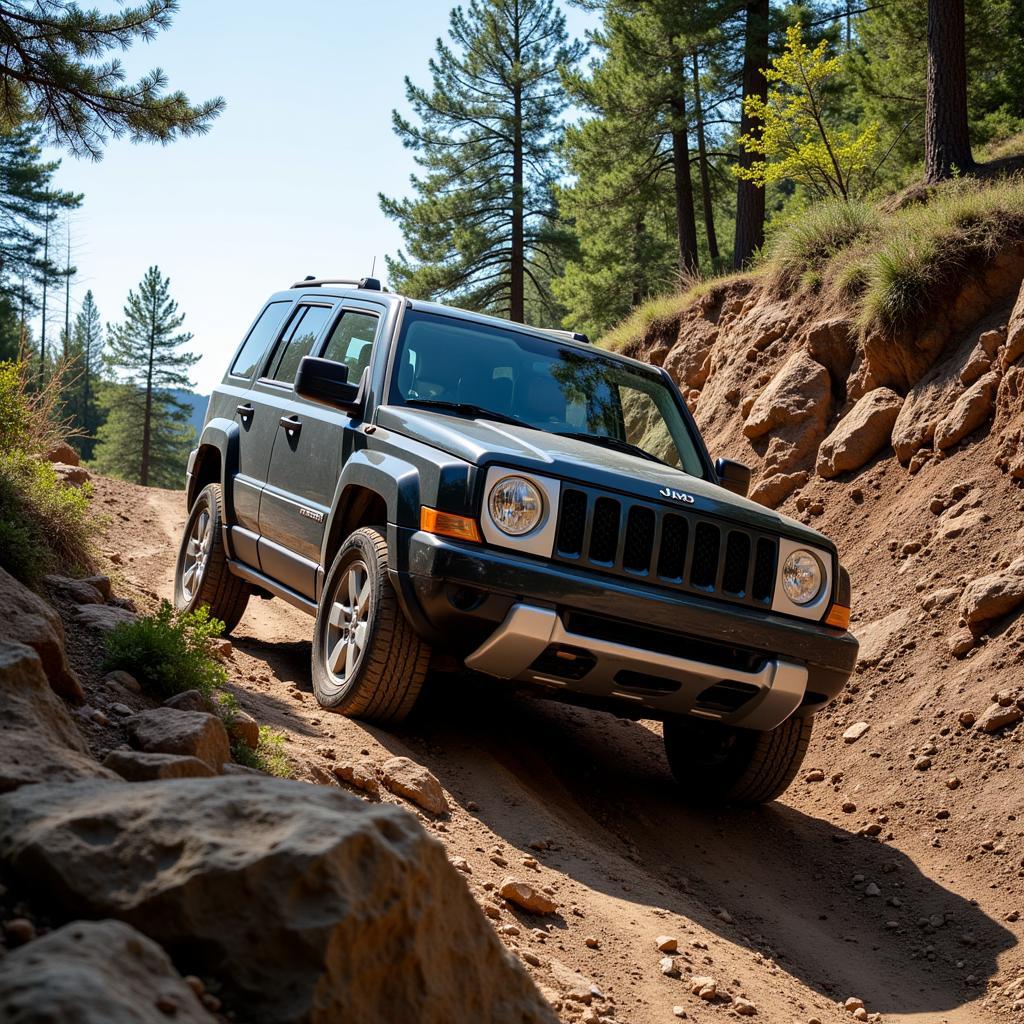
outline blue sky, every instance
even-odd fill
[[[447,32],[449,0],[377,0],[373,4],[309,0],[291,7],[261,0],[184,0],[172,27],[150,43],[136,46],[122,57],[130,77],[159,66],[194,100],[222,94],[228,105],[206,137],[182,140],[166,147],[113,141],[98,164],[65,156],[57,180],[61,187],[85,193],[85,203],[72,219],[72,261],[80,270],[72,288],[72,315],[91,287],[105,322],[119,319],[127,293],[154,262],[171,278],[171,286],[202,359],[192,373],[200,391],[207,394],[221,376],[228,357],[265,296],[310,273],[325,276],[368,276],[375,256],[378,276],[384,276],[384,254],[400,247],[399,228],[380,214],[376,193],[405,194],[414,163],[391,130],[390,110],[404,107],[403,76],[427,83],[427,62],[437,37]],[[570,31],[579,36],[593,23],[592,16],[567,8]],[[60,294],[46,334],[55,341],[65,313]]]

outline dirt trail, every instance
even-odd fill
[[[527,961],[538,984],[558,992],[549,964],[556,960],[593,980],[612,1001],[616,1021],[642,1024],[671,1021],[676,1006],[692,1021],[709,1022],[736,1015],[727,1005],[703,1003],[681,979],[662,976],[654,937],[674,934],[695,973],[711,975],[733,995],[751,999],[767,1022],[851,1021],[836,1002],[855,995],[887,1021],[965,1024],[998,1018],[980,1003],[990,982],[1019,963],[1016,936],[1001,922],[1006,908],[982,878],[947,877],[941,852],[914,860],[899,845],[856,835],[823,809],[813,787],[797,783],[783,801],[761,809],[706,811],[685,808],[667,770],[656,723],[635,724],[505,691],[481,677],[432,678],[424,708],[401,733],[390,733],[322,711],[313,699],[309,677],[310,619],[282,602],[254,599],[234,635],[230,674],[242,707],[287,735],[287,750],[299,776],[314,779],[335,763],[404,754],[430,767],[451,796],[452,814],[446,822],[422,821],[449,849],[472,866],[467,882],[480,900],[509,873],[554,888],[561,912],[553,921],[503,913],[495,925],[520,929],[502,938]],[[177,540],[184,520],[183,494],[96,480],[98,497],[118,512],[107,543],[123,554],[122,583],[141,596],[169,598]],[[140,537],[119,527],[126,514],[149,525]],[[589,1010],[568,1000],[561,1010],[564,1020],[579,1020]],[[826,764],[818,735],[810,763]],[[878,885],[881,896],[866,895],[864,881]],[[918,927],[936,914],[942,929]]]

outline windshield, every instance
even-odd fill
[[[407,404],[486,418],[489,411],[495,419],[574,438],[659,461],[697,476],[703,476],[703,466],[697,447],[671,391],[660,376],[595,352],[587,352],[543,338],[450,317],[407,311],[396,353],[390,399],[394,404]]]

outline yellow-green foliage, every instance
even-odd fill
[[[56,374],[44,388],[32,390],[27,363],[0,362],[0,566],[27,585],[37,585],[42,575],[51,571],[73,572],[90,568],[92,559],[92,538],[96,529],[89,507],[90,488],[65,487],[50,463],[41,458],[63,435],[55,416],[62,379]]]
[[[289,778],[293,777],[293,768],[284,748],[285,734],[264,724],[259,730],[259,741],[257,749],[253,750],[241,743],[236,743],[231,750],[235,761],[244,766],[258,769],[276,777]]]
[[[851,198],[867,189],[878,148],[879,126],[872,121],[857,133],[836,124],[829,109],[828,83],[842,71],[842,57],[827,57],[827,43],[824,39],[813,49],[804,44],[799,24],[789,27],[785,50],[762,72],[769,83],[767,102],[755,94],[744,97],[744,113],[762,125],[762,134],[744,134],[739,140],[748,152],[758,157],[749,168],[734,166],[734,173],[763,187],[785,179],[802,185],[819,197]]]

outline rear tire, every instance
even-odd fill
[[[420,639],[406,619],[388,575],[388,552],[386,539],[380,528],[366,527],[354,531],[343,544],[326,579],[317,614],[313,640],[312,677],[314,693],[321,706],[348,716],[383,724],[398,724],[412,711],[425,680],[431,648]]]
[[[813,726],[813,716],[794,715],[773,730],[757,732],[692,718],[682,718],[665,721],[664,740],[669,763],[677,782],[686,789],[693,802],[712,803],[727,802],[762,803],[776,799],[786,790],[799,770],[808,748]]]
[[[246,608],[251,591],[246,583],[231,573],[223,543],[223,505],[220,484],[210,484],[201,491],[194,502],[184,529],[176,564],[174,587],[174,607],[180,612],[192,612],[204,605],[208,606],[211,616],[224,622],[226,635],[236,627]]]

